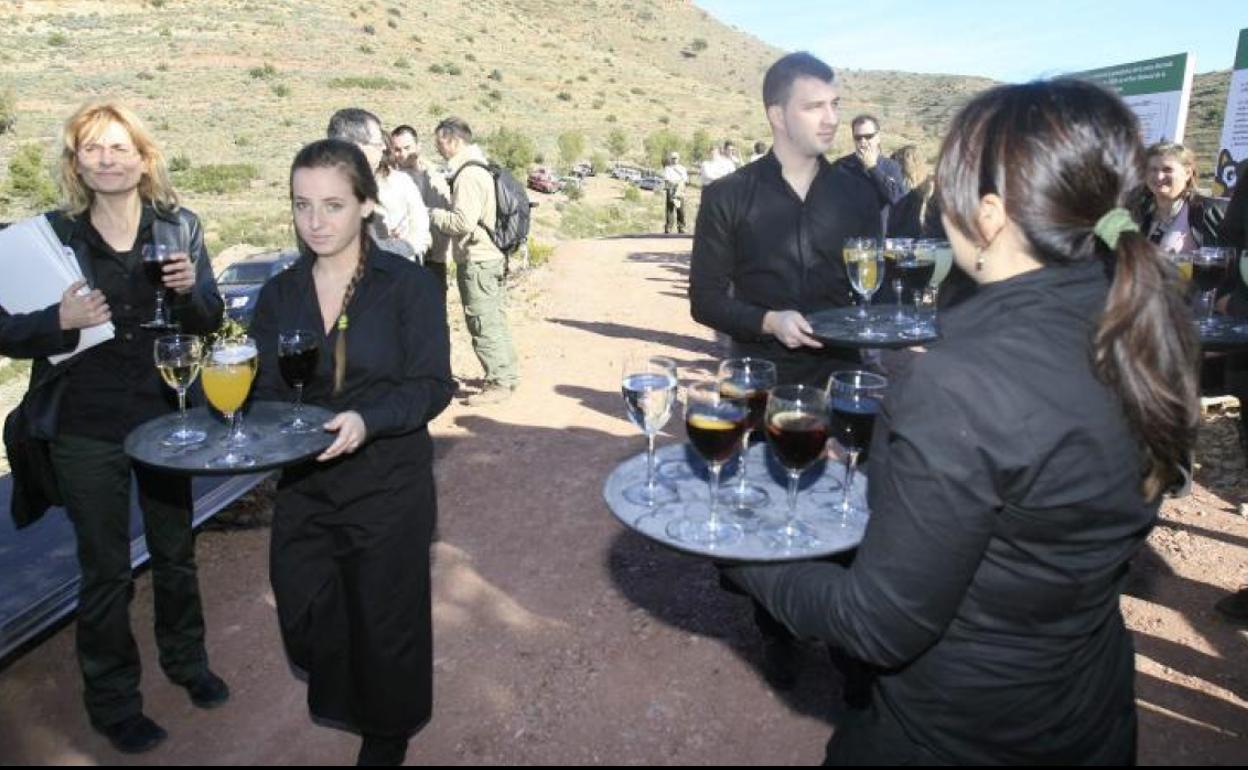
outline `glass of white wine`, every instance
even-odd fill
[[[635,504],[653,506],[675,501],[679,497],[674,490],[657,482],[655,471],[655,440],[657,433],[669,422],[676,399],[677,382],[676,365],[672,359],[655,355],[630,355],[624,362],[621,373],[621,391],[629,418],[647,437],[647,473],[645,482],[627,487],[624,491],[624,498]]]
[[[191,428],[187,422],[186,392],[199,374],[203,352],[201,339],[194,335],[178,334],[158,337],[154,344],[154,355],[155,363],[164,382],[177,392],[180,412],[179,426],[162,440],[162,446],[174,448],[190,446],[203,442],[207,436],[205,431]]]
[[[883,337],[883,333],[877,332],[870,327],[870,317],[866,310],[874,294],[881,286],[884,273],[884,259],[880,249],[873,247],[859,252],[845,264],[851,285],[863,298],[860,315],[864,324],[857,334],[864,339],[871,339]]]

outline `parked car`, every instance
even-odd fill
[[[593,166],[590,162],[582,161],[574,165],[572,169],[572,174],[577,177],[596,176]]]
[[[662,177],[655,175],[647,175],[634,182],[639,188],[650,191],[662,189],[664,185],[664,181]]]
[[[290,249],[279,251],[265,252],[235,263],[225,268],[217,278],[218,288],[224,300],[226,314],[245,327],[249,325],[254,312],[260,289],[267,280],[290,267],[300,256],[297,250]]]
[[[527,187],[536,191],[549,194],[557,192],[563,187],[561,183],[550,170],[543,168],[539,168],[529,173],[527,180]]]

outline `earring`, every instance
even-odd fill
[[[984,265],[984,248],[982,247],[977,248],[977,253],[975,265],[975,272],[982,272]]]

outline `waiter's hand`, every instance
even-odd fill
[[[327,461],[345,454],[351,454],[358,450],[367,437],[367,430],[363,419],[359,413],[354,411],[348,411],[337,414],[322,426],[327,432],[337,432],[337,436],[332,444],[318,457],[318,461]]]
[[[82,293],[79,292],[87,285],[85,281],[80,280],[68,287],[63,294],[59,306],[59,321],[62,332],[91,327],[107,322],[111,319],[111,312],[103,293],[97,289]]]
[[[797,311],[789,310],[785,311],[768,311],[763,318],[762,332],[773,336],[788,348],[793,349],[801,347],[822,348],[822,344],[812,336],[813,330],[803,315]]]
[[[188,294],[195,284],[195,269],[186,253],[176,253],[172,258],[163,268],[163,282],[165,286],[179,294]]]

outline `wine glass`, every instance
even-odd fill
[[[764,359],[747,357],[723,360],[719,365],[718,372],[721,393],[730,398],[745,399],[749,412],[747,427],[742,437],[738,482],[725,490],[725,501],[733,506],[734,514],[747,530],[756,528],[757,518],[752,509],[769,504],[769,496],[763,487],[747,482],[747,457],[751,432],[764,429],[763,421],[769,389],[777,383],[777,371],[774,363]]]
[[[200,443],[206,439],[206,431],[190,428],[187,421],[186,392],[199,373],[203,355],[201,339],[193,335],[177,334],[157,338],[154,344],[154,360],[160,374],[165,383],[177,392],[179,404],[179,426],[162,440],[162,445],[168,447],[185,447]]]
[[[926,240],[915,241],[913,248],[900,257],[897,267],[904,288],[912,293],[914,301],[914,312],[911,324],[901,329],[899,333],[903,338],[918,339],[929,337],[933,330],[922,320],[922,301],[924,292],[929,288],[936,269],[936,262],[934,241]]]
[[[227,453],[209,461],[208,468],[236,468],[254,466],[256,461],[254,457],[238,451],[250,445],[250,439],[242,429],[241,408],[247,399],[257,366],[257,348],[251,337],[238,340],[225,340],[215,343],[205,359],[202,369],[202,381],[205,393],[210,403],[227,417],[232,427],[223,442]]]
[[[871,238],[852,237],[845,240],[842,253],[843,259],[848,271],[850,263],[858,261],[864,254],[876,250],[877,246],[875,239]],[[868,319],[867,302],[863,302],[858,305],[857,317],[865,323]]]
[[[686,507],[686,513],[668,524],[666,531],[669,536],[679,541],[710,548],[731,544],[743,538],[743,528],[738,524],[721,520],[718,513],[719,479],[722,468],[737,450],[748,423],[749,409],[746,400],[723,395],[718,382],[704,382],[691,385],[687,388],[685,406],[685,423],[690,444],[706,462],[709,470],[709,491],[708,512],[705,517],[689,512],[702,506],[696,503]]]
[[[142,328],[154,330],[169,330],[173,325],[169,318],[165,305],[164,267],[172,261],[174,255],[170,247],[165,244],[144,244],[141,251],[143,269],[148,280],[155,288],[155,312],[152,320],[141,324]]]
[[[859,315],[863,322],[863,327],[858,331],[858,336],[865,339],[879,338],[885,335],[871,329],[867,308],[872,297],[881,285],[884,269],[884,260],[879,249],[874,246],[856,253],[851,260],[845,264],[851,284],[855,291],[863,297]]]
[[[1224,279],[1233,250],[1220,247],[1201,247],[1192,257],[1192,280],[1203,303],[1202,316],[1198,324],[1202,333],[1216,332],[1220,325],[1219,321],[1214,318],[1214,307],[1216,299],[1216,291]]]
[[[876,416],[887,385],[886,377],[869,372],[853,370],[834,373],[829,379],[828,390],[832,421],[832,433],[840,447],[845,461],[845,477],[842,499],[839,509],[841,525],[846,525],[852,512],[866,513],[865,508],[851,502],[850,495],[854,475],[861,456],[869,446]]]
[[[627,357],[622,367],[621,390],[629,418],[647,437],[647,474],[645,483],[632,485],[624,489],[624,498],[635,504],[651,506],[674,501],[679,497],[671,487],[656,484],[655,467],[655,436],[669,421],[675,401],[677,382],[675,362],[670,358],[654,355],[632,355]]]
[[[903,260],[912,253],[914,240],[907,238],[885,238],[883,252],[885,263],[885,282],[890,284],[896,299],[896,312],[894,316],[894,322],[898,327],[905,323],[903,300],[903,280],[899,267]]]
[[[768,399],[765,415],[767,439],[776,458],[786,469],[788,476],[788,511],[784,523],[763,529],[760,534],[769,547],[778,550],[791,550],[795,548],[809,548],[819,543],[818,537],[808,524],[798,520],[797,509],[798,489],[802,473],[824,456],[828,439],[827,396],[823,391],[804,385],[786,385],[773,388]]]
[[[278,361],[280,373],[288,386],[295,388],[296,396],[291,418],[281,424],[280,431],[287,434],[308,433],[322,430],[321,425],[304,417],[302,399],[304,385],[314,374],[318,363],[320,344],[320,336],[314,332],[302,329],[279,332],[278,343]]]

